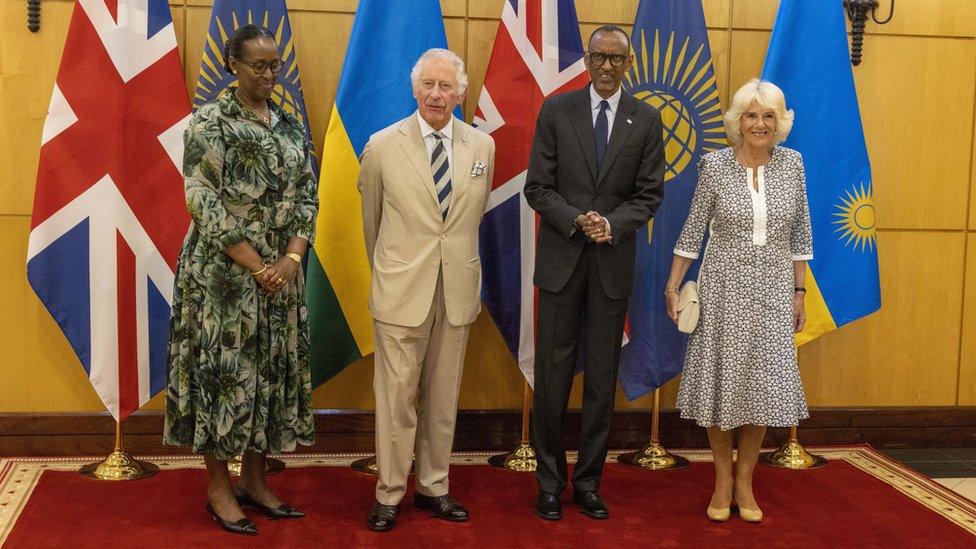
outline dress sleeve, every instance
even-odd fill
[[[805,173],[801,156],[797,153],[798,190],[797,188],[799,206],[791,230],[791,253],[793,261],[804,261],[813,259],[812,227],[805,181]]]
[[[215,109],[203,108],[193,116],[187,129],[184,134],[184,157],[183,168],[185,195],[187,207],[194,224],[201,234],[218,244],[222,250],[246,240],[244,234],[236,218],[228,213],[221,198],[221,193],[224,183],[222,177],[226,152],[226,147],[220,121]]]
[[[306,239],[312,245],[314,238],[319,202],[317,188],[317,176],[314,172],[312,161],[312,146],[306,136],[304,143],[304,165],[296,186],[297,190],[296,199],[294,203],[294,218],[291,229],[291,235]]]
[[[695,190],[687,219],[673,251],[675,255],[694,259],[698,258],[705,233],[712,218],[715,201],[715,183],[706,158],[702,157],[698,163],[699,180]]]

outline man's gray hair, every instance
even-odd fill
[[[426,62],[435,59],[441,59],[450,61],[455,65],[456,71],[456,79],[458,83],[458,91],[462,94],[465,92],[468,85],[468,78],[465,69],[464,61],[456,54],[449,50],[441,48],[431,48],[424,52],[417,61],[413,67],[410,74],[412,87],[417,88],[419,84],[420,73],[423,66]]]

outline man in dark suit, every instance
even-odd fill
[[[599,493],[601,473],[606,456],[625,317],[633,280],[637,229],[649,221],[663,197],[664,151],[660,113],[622,91],[620,81],[633,62],[628,34],[619,27],[606,24],[592,33],[584,57],[591,81],[586,88],[547,98],[538,117],[524,192],[528,204],[540,214],[534,281],[539,290],[536,338],[532,442],[537,452],[539,493],[535,512],[544,519],[556,520],[562,517],[560,495],[568,483],[563,425],[582,336],[584,340],[584,385],[579,457],[573,476],[573,502],[590,518],[605,519],[609,513]]]

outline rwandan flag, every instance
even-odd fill
[[[224,44],[241,25],[252,24],[268,28],[275,36],[283,66],[272,94],[271,100],[296,117],[304,126],[311,142],[310,132],[300,78],[295,45],[290,26],[285,0],[214,0],[209,31],[204,46],[204,52],[193,102],[194,112],[205,104],[217,98],[228,86],[236,84],[236,78],[228,73],[223,66]]]
[[[325,140],[319,187],[320,205],[316,240],[309,256],[306,295],[309,313],[313,386],[328,380],[356,359],[373,352],[372,323],[368,305],[370,273],[366,254],[357,181],[360,168],[358,158],[371,135],[417,110],[410,83],[410,71],[421,54],[429,48],[448,47],[439,0],[422,0],[390,2],[385,0],[362,0],[358,7]]]
[[[663,292],[670,272],[674,247],[688,214],[692,196],[697,183],[697,162],[702,155],[725,147],[726,142],[721,110],[701,2],[697,0],[640,0],[631,38],[635,63],[623,81],[624,91],[656,108],[662,115],[665,145],[665,189],[663,202],[646,228],[638,231],[634,289],[629,304],[630,341],[621,350],[619,381],[628,398],[634,399],[662,385],[681,371],[686,338],[667,316]],[[697,260],[689,271],[690,279],[697,278],[698,264]]]
[[[788,107],[795,111],[795,123],[784,145],[799,151],[803,155],[813,231],[814,259],[810,261],[806,279],[807,322],[804,331],[797,335],[797,344],[802,344],[838,327],[878,310],[881,304],[871,175],[848,49],[843,6],[838,3],[794,0],[781,0],[763,70],[763,79],[773,82],[784,91]]]

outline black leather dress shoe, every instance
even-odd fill
[[[598,519],[608,519],[608,511],[605,503],[596,491],[578,492],[574,491],[573,496],[573,500],[580,512],[591,518]]]
[[[562,518],[562,508],[559,495],[544,491],[540,491],[538,497],[535,509],[536,514],[540,517],[547,520],[558,520]]]
[[[463,522],[469,520],[469,513],[465,508],[448,495],[434,497],[418,493],[415,493],[414,503],[415,507],[433,512],[434,516],[446,520],[456,522]]]
[[[367,517],[366,522],[370,530],[381,532],[388,531],[394,528],[397,524],[398,506],[388,505],[384,505],[376,502],[370,511]]]
[[[219,516],[209,501],[206,504],[206,509],[214,520],[224,530],[231,533],[242,535],[257,536],[258,532],[255,524],[250,519],[245,518],[232,522],[226,520]]]
[[[258,502],[252,498],[245,492],[235,492],[235,497],[239,505],[244,506],[249,506],[257,508],[266,516],[272,519],[283,519],[304,518],[306,514],[287,504],[282,504],[275,508],[268,507]]]

